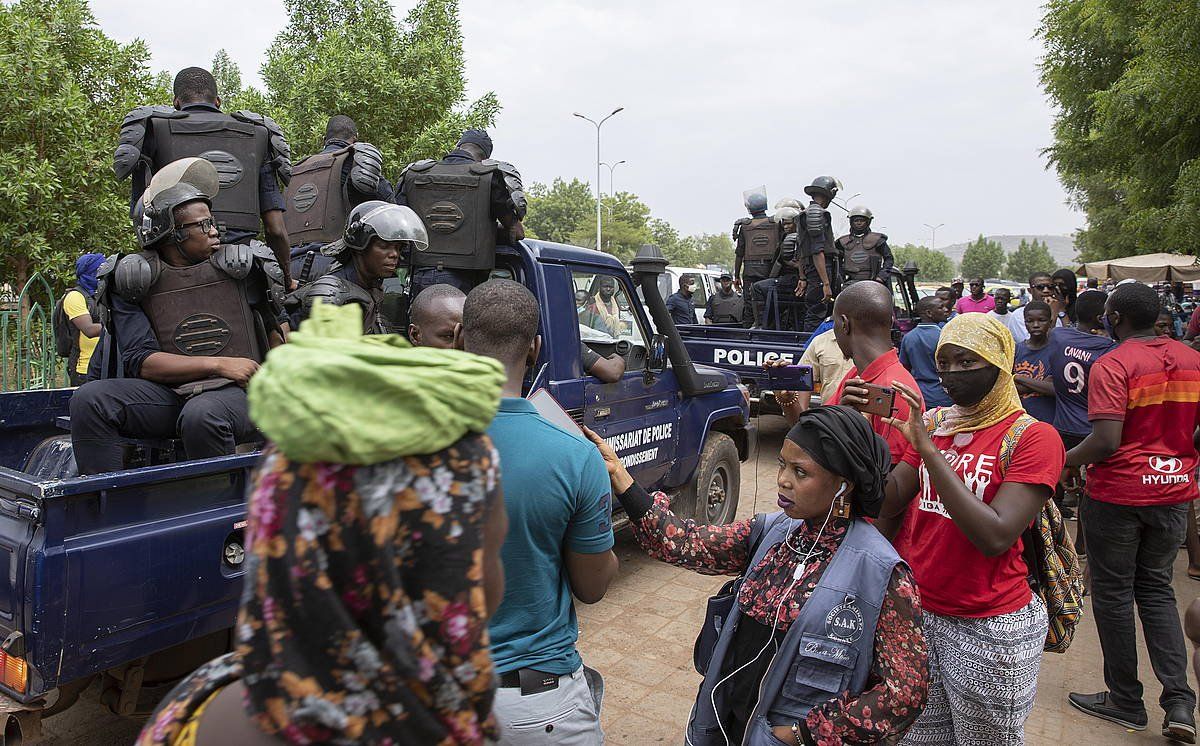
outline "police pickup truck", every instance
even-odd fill
[[[126,471],[81,477],[76,474],[69,438],[68,404],[73,389],[0,393],[0,730],[0,744],[35,735],[42,717],[69,708],[85,688],[98,681],[102,701],[120,715],[146,714],[177,680],[199,664],[229,649],[243,578],[246,482],[257,457],[254,452],[196,461],[180,460],[178,441],[128,440]],[[498,249],[495,274],[522,282],[536,294],[541,307],[542,353],[527,382],[530,394],[544,388],[574,422],[592,428],[613,445],[642,485],[672,493],[676,510],[703,522],[729,522],[739,498],[740,466],[756,445],[746,391],[731,373],[693,365],[656,291],[647,293],[659,333],[654,335],[642,305],[634,302],[636,283],[652,291],[666,262],[652,247],[642,251],[632,277],[611,255],[558,244],[528,241]],[[581,358],[585,336],[594,349],[625,358],[626,374],[610,385],[584,374]],[[591,313],[582,313],[575,302],[577,291],[587,291]]]

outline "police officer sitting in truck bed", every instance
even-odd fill
[[[180,435],[187,458],[196,459],[232,454],[237,443],[254,440],[255,428],[250,420],[245,388],[270,348],[284,341],[279,327],[283,274],[270,251],[261,245],[221,244],[210,206],[218,192],[218,171],[203,158],[183,158],[156,171],[143,195],[142,220],[137,230],[141,253],[111,256],[100,269],[97,299],[104,331],[88,373],[91,380],[76,391],[69,402],[74,453],[81,474],[117,471],[124,467],[123,439],[169,439]]]

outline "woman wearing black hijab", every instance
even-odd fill
[[[615,493],[628,513],[637,541],[652,557],[702,573],[741,576],[709,601],[709,613],[696,645],[696,668],[704,677],[687,726],[686,743],[694,746],[866,743],[898,741],[924,707],[928,685],[928,660],[922,631],[919,599],[909,569],[880,534],[863,518],[878,515],[890,460],[887,446],[859,412],[840,406],[827,406],[804,412],[780,448],[777,482],[779,511],[726,525],[700,525],[672,514],[666,494],[649,495],[636,484],[610,446],[588,430],[604,457]]]

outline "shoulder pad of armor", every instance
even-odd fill
[[[245,244],[222,244],[214,253],[210,259],[212,263],[234,279],[241,280],[248,276],[254,264],[254,256],[250,246]]]
[[[485,161],[488,163],[495,163],[497,168],[507,177],[514,177],[520,184],[521,180],[521,176],[517,168],[512,163],[501,161]]]
[[[750,224],[752,222],[752,218],[748,217],[743,217],[736,220],[734,224],[736,226],[742,226]]]
[[[341,278],[327,274],[311,282],[305,290],[304,307],[309,311],[318,297],[323,302],[339,306],[349,303],[358,303],[366,306],[371,303],[371,297],[365,290]]]
[[[822,235],[825,227],[826,219],[826,213],[825,209],[815,202],[811,202],[805,210],[805,227],[808,234],[814,236]]]
[[[113,274],[113,291],[126,300],[132,303],[138,303],[155,283],[161,270],[159,257],[154,252],[141,252],[133,254],[116,257],[115,266],[110,270]]]
[[[873,232],[873,235],[878,236],[878,240],[882,242],[886,242],[888,240],[888,236],[885,234],[877,232]]]
[[[438,162],[432,159],[424,159],[419,161],[411,163],[403,169],[399,178],[399,182],[403,182],[405,177],[409,171],[420,173],[427,171],[433,167]]]
[[[513,164],[501,161],[494,161],[497,169],[502,174],[505,186],[509,194],[513,207],[518,219],[523,219],[527,211],[527,201],[523,189],[522,176]]]
[[[291,152],[281,127],[271,117],[248,110],[239,110],[232,113],[233,118],[242,121],[264,127],[268,132],[269,155],[271,160],[270,164],[275,171],[280,181],[286,186],[290,181],[292,171]]]
[[[254,261],[263,271],[271,282],[282,283],[283,273],[278,261],[272,249],[263,242],[251,239],[249,246]]]
[[[355,188],[364,193],[373,194],[378,187],[383,168],[383,161],[381,152],[374,145],[359,142],[352,145],[352,164],[349,176],[351,182]]]
[[[852,238],[852,234],[844,234],[836,239],[835,243],[840,246],[846,245],[848,241]]]
[[[167,118],[179,118],[188,116],[185,112],[178,111],[168,106],[142,106],[126,114],[121,126],[118,145],[114,153],[113,168],[114,172],[119,179],[124,179],[134,170],[141,157],[146,131],[146,121],[154,117]]]
[[[494,160],[489,159],[481,162],[469,164],[469,170],[473,173],[480,174],[480,175],[493,172],[499,168],[499,162]]]

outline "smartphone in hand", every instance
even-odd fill
[[[813,385],[812,366],[805,365],[767,366],[767,383],[764,388],[773,391],[812,391]]]
[[[860,412],[885,417],[891,417],[895,409],[895,391],[891,388],[865,382],[862,386],[867,392],[867,404],[856,407]]]

